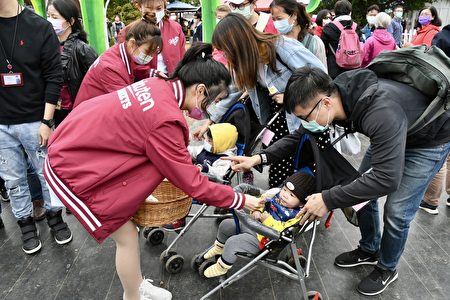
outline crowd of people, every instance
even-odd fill
[[[258,221],[277,219],[269,224],[281,230],[292,219],[301,222],[317,220],[331,210],[369,201],[357,214],[361,238],[357,249],[336,256],[335,265],[345,268],[371,264],[375,268],[359,284],[356,290],[365,295],[377,295],[398,278],[398,265],[406,243],[410,224],[419,208],[436,215],[444,186],[450,194],[450,129],[449,112],[444,113],[414,135],[408,135],[408,126],[418,118],[430,101],[426,96],[408,85],[379,77],[367,67],[380,53],[419,45],[436,46],[450,56],[450,27],[443,25],[433,5],[420,10],[416,25],[417,33],[411,43],[402,44],[403,6],[394,6],[392,17],[374,5],[367,7],[367,23],[362,28],[352,20],[352,4],[346,0],[337,0],[332,10],[321,10],[313,19],[297,0],[273,0],[269,13],[256,11],[256,0],[230,0],[216,9],[216,25],[211,44],[202,43],[202,14],[196,13],[193,27],[194,43],[186,52],[186,41],[182,26],[167,12],[165,0],[132,0],[141,17],[126,26],[117,15],[110,27],[115,44],[100,55],[90,46],[82,24],[79,3],[74,0],[52,0],[47,4],[47,21],[14,0],[4,0],[0,4],[0,186],[2,201],[10,201],[12,212],[21,230],[22,250],[27,254],[35,254],[43,248],[35,222],[45,218],[57,245],[71,243],[73,234],[62,215],[64,207],[77,219],[99,244],[110,236],[116,243],[116,269],[124,290],[124,299],[171,299],[171,293],[145,279],[141,273],[138,233],[131,219],[139,207],[165,177],[199,202],[222,208],[247,209]],[[294,161],[297,146],[305,130],[331,138],[340,127],[357,142],[357,132],[366,135],[371,142],[359,171],[365,174],[347,185],[338,185],[323,191],[314,190],[314,176],[295,173]],[[216,241],[204,258],[220,255],[218,262],[205,271],[206,278],[226,274],[236,259],[235,252],[244,249],[256,252],[261,238],[243,227],[241,234],[235,235],[235,223],[227,221],[221,224]],[[252,166],[270,165],[267,179],[269,188],[281,188],[274,197],[256,197],[242,190],[211,182],[201,172],[222,176],[228,168],[244,173],[244,181],[253,185]],[[264,146],[255,156],[250,145],[253,137],[267,125]],[[196,131],[190,134],[186,116],[204,122]],[[263,210],[267,201],[290,217],[279,220],[273,210]],[[382,232],[377,198],[387,196],[383,214],[384,226]],[[198,151],[189,145],[191,137],[205,141]],[[179,229],[185,222],[175,220],[165,228]]]

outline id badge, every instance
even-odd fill
[[[278,89],[274,86],[273,85],[268,87],[269,95],[272,96],[279,93]]]
[[[0,74],[1,82],[1,86],[4,87],[14,87],[23,86],[24,84],[23,78],[23,74],[21,73],[2,73]]]

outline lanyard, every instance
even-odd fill
[[[9,69],[9,73],[12,73],[12,67],[13,69],[12,62],[14,52],[16,36],[18,26],[18,22],[20,10],[20,4],[18,4],[15,26],[14,31],[13,40],[11,48],[11,57],[9,60],[7,57],[6,52],[0,39],[0,46],[3,52],[4,56],[6,60],[7,66],[8,71]]]

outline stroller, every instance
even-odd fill
[[[241,211],[236,211],[239,221],[256,232],[268,238],[269,242],[255,255],[248,253],[235,253],[238,257],[249,261],[246,265],[203,296],[201,299],[206,299],[221,289],[240,279],[255,269],[258,265],[266,267],[291,279],[298,281],[303,299],[321,299],[320,293],[315,291],[306,291],[305,278],[309,276],[310,265],[312,256],[312,247],[314,243],[318,221],[307,221],[302,225],[296,224],[280,232],[266,226],[259,222],[254,220],[247,214]],[[297,172],[304,172],[315,175],[316,181],[316,190],[320,191],[338,184],[346,184],[357,178],[359,174],[351,165],[330,143],[329,134],[316,136],[305,130],[299,142],[295,158],[295,164]],[[301,256],[296,246],[296,240],[306,231],[309,226],[312,226],[312,233],[308,247],[308,257]],[[203,272],[210,266],[215,263],[214,259],[205,260],[203,257],[207,250],[195,256],[192,261],[192,267],[203,276]],[[282,255],[286,248],[288,255]]]
[[[165,267],[166,271],[171,274],[175,274],[181,272],[184,264],[184,257],[173,250],[172,250],[176,244],[189,230],[199,218],[214,218],[219,222],[226,218],[230,218],[233,216],[231,212],[216,208],[212,214],[205,213],[209,206],[194,199],[191,204],[201,205],[197,212],[188,214],[191,219],[182,230],[176,231],[178,234],[165,250],[161,253],[160,258],[161,262]],[[236,127],[238,132],[238,137],[236,145],[237,149],[237,155],[241,155],[245,152],[246,143],[248,143],[250,132],[245,122],[249,122],[249,118],[247,109],[242,103],[238,101],[228,109],[222,118],[220,123],[230,123]],[[160,245],[164,239],[165,234],[162,228],[157,227],[155,228],[144,228],[143,235],[151,245]],[[226,175],[222,178],[207,175],[209,180],[221,184],[230,185],[235,174],[230,168]],[[238,185],[241,180],[241,176],[236,176]]]

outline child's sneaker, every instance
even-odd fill
[[[209,278],[221,276],[227,273],[228,271],[232,266],[233,265],[228,265],[223,262],[222,259],[223,258],[219,258],[217,262],[213,265],[207,268],[204,272],[204,276],[207,278]]]
[[[224,251],[223,246],[224,248],[224,244],[223,244],[218,241],[216,239],[212,248],[208,250],[206,254],[204,254],[204,259],[209,259],[214,257],[218,255],[221,255]]]
[[[186,219],[185,217],[181,219],[180,219],[168,224],[163,225],[163,228],[167,231],[176,231],[181,230],[185,227],[186,223]]]
[[[446,202],[446,204],[449,208],[450,206],[450,197],[449,197]]]
[[[438,210],[438,206],[431,205],[422,200],[422,202],[420,204],[419,208],[430,214],[435,215],[437,215],[439,213]]]
[[[168,300],[172,299],[172,293],[167,290],[163,288],[152,285],[153,280],[144,278],[144,279],[140,285],[139,289],[140,297],[141,300]]]

